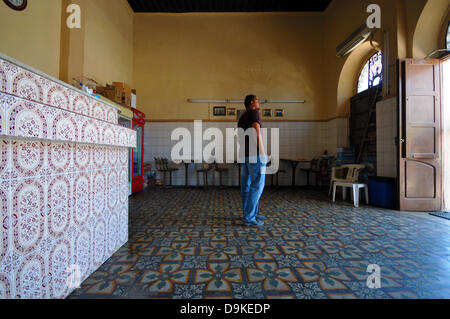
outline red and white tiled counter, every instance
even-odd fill
[[[76,278],[78,268],[82,282],[128,240],[128,148],[136,146],[136,132],[117,125],[118,111],[116,107],[82,92],[62,82],[0,54],[0,271],[0,298],[65,298],[74,288],[69,278]]]

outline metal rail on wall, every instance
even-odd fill
[[[232,104],[244,103],[244,100],[240,100],[224,99],[222,100],[218,99],[219,100],[212,99],[188,99],[187,101],[190,103],[234,103]],[[259,99],[260,103],[264,104],[271,103],[299,103],[303,104],[306,103],[306,100],[277,100]]]

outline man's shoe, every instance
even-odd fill
[[[266,219],[265,216],[259,215],[255,218],[258,220],[263,221]]]
[[[244,221],[243,225],[246,227],[251,227],[253,226],[260,227],[264,225],[264,222],[259,220],[254,220],[256,221],[248,222]]]

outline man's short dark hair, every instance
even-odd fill
[[[248,109],[256,97],[255,95],[250,95],[246,96],[244,104],[245,104],[246,109]]]

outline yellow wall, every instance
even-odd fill
[[[326,81],[323,89],[326,97],[325,103],[326,113],[329,118],[340,116],[348,116],[350,109],[350,97],[356,94],[356,88],[359,72],[368,57],[376,51],[368,42],[348,56],[341,58],[336,58],[336,47],[341,43],[354,31],[362,24],[365,23],[369,15],[366,11],[368,4],[378,4],[381,8],[381,29],[377,30],[373,40],[383,47],[384,37],[384,30],[389,31],[390,53],[390,71],[391,79],[390,83],[391,95],[396,93],[395,65],[398,53],[397,44],[397,10],[396,1],[392,0],[334,0],[324,13],[324,27],[327,32],[324,43],[324,48],[323,52],[327,74]],[[340,90],[339,86],[347,87],[344,91]]]
[[[101,84],[114,81],[124,81],[138,89],[138,106],[152,120],[224,119],[212,116],[213,105],[188,103],[187,98],[208,99],[241,99],[250,92],[267,99],[307,99],[307,104],[264,105],[263,108],[285,108],[285,120],[324,120],[349,114],[349,99],[356,91],[356,82],[359,71],[368,55],[375,51],[367,43],[350,56],[341,59],[335,56],[336,46],[361,24],[365,22],[368,15],[365,8],[372,3],[379,3],[382,9],[382,29],[375,35],[375,41],[383,46],[383,30],[390,31],[390,54],[391,96],[396,94],[396,81],[395,67],[397,58],[422,57],[431,50],[439,47],[442,27],[449,0],[334,0],[324,13],[249,13],[171,14],[134,14],[125,0],[33,0],[24,12],[14,12],[0,0],[0,51],[36,68],[67,81],[76,76],[83,75],[93,78]],[[66,14],[65,7],[70,3],[78,3],[82,8],[82,30],[69,30],[65,25]],[[242,105],[225,105],[241,109]]]
[[[334,0],[324,14],[186,14],[182,15],[164,14],[138,14],[135,18],[134,49],[134,81],[138,89],[138,106],[152,119],[222,119],[211,115],[213,105],[190,104],[185,101],[189,98],[216,99],[240,99],[248,92],[271,99],[307,99],[306,105],[264,105],[269,108],[284,107],[287,120],[325,120],[336,117],[348,116],[351,96],[355,95],[358,74],[366,59],[376,51],[367,43],[351,56],[340,58],[335,56],[337,46],[358,27],[365,22],[369,14],[365,11],[369,4],[376,3],[381,7],[382,28],[376,32],[374,40],[382,49],[384,45],[384,31],[389,31],[389,50],[390,96],[396,95],[396,58],[409,56],[412,30],[424,5],[423,0]],[[247,42],[256,44],[244,49]]]
[[[407,37],[408,57],[412,57],[412,53],[413,39],[418,20],[428,0],[403,0],[405,8],[405,21],[407,32],[406,30]]]
[[[413,57],[422,58],[426,55],[419,56],[417,48],[421,46],[430,51],[439,47],[437,35],[442,28],[442,24],[448,5],[448,0],[334,0],[324,13],[324,27],[326,34],[324,38],[323,51],[324,66],[327,73],[323,90],[325,94],[324,108],[328,117],[348,116],[350,108],[350,99],[356,92],[356,84],[359,73],[366,59],[376,51],[367,42],[350,55],[343,58],[337,58],[335,54],[337,45],[343,41],[346,37],[366,20],[369,14],[365,12],[368,5],[374,3],[379,4],[381,8],[382,27],[375,35],[374,39],[384,51],[384,30],[389,32],[389,68],[390,80],[389,87],[391,96],[397,96],[397,83],[396,64],[397,58],[409,58]],[[416,53],[412,54],[415,48]],[[427,11],[432,13],[427,15]]]
[[[44,72],[68,82],[74,77],[81,75],[91,77],[103,85],[107,82],[122,81],[133,85],[133,12],[125,0],[34,0],[28,2],[28,6],[25,11],[19,12],[11,10],[4,2],[0,0],[0,51],[20,61]],[[82,29],[68,29],[65,24],[68,14],[65,9],[71,3],[80,4],[82,11],[81,17]]]
[[[112,81],[123,82],[133,85],[132,69],[133,63],[133,14],[131,10],[124,0],[88,0],[86,10],[84,54],[84,75],[94,79],[98,82],[103,85],[107,82],[111,83]]]
[[[11,9],[2,1],[0,1],[0,52],[12,57],[20,61],[55,77],[59,76],[61,14],[61,0],[34,0],[28,2],[28,7],[23,11],[18,12]]]
[[[82,12],[82,28],[69,30],[67,28],[63,29],[62,41],[66,42],[65,46],[67,53],[61,58],[67,60],[66,70],[62,70],[61,75],[62,80],[69,81],[73,78],[82,75],[94,79],[101,85],[115,81],[133,84],[132,70],[133,58],[133,12],[125,0],[80,0],[68,1],[80,5]]]
[[[159,14],[140,14],[135,17],[134,52],[134,80],[138,89],[138,104],[147,114],[150,119],[221,119],[211,117],[213,105],[195,105],[186,103],[187,98],[219,99],[228,98],[237,99],[252,91],[260,97],[287,99],[304,98],[309,102],[305,105],[265,105],[269,108],[283,107],[286,111],[286,120],[325,120],[349,115],[351,97],[355,95],[359,72],[369,56],[377,51],[367,42],[350,55],[343,58],[336,58],[336,47],[357,28],[368,20],[367,5],[375,3],[381,6],[382,27],[374,35],[374,43],[385,52],[384,31],[388,32],[389,46],[389,87],[384,86],[383,97],[388,98],[397,95],[397,83],[396,64],[398,58],[417,57],[422,58],[426,55],[418,50],[430,51],[439,47],[439,35],[448,7],[448,0],[333,0],[325,12],[318,14],[187,14],[183,15]],[[248,50],[260,49],[256,54],[251,55],[242,47],[252,41],[256,44]]]
[[[61,46],[60,79],[71,84],[73,78],[84,74],[84,45],[86,17],[85,7],[84,3],[89,0],[79,0],[75,1],[67,0],[63,0],[63,8],[61,32]],[[72,3],[78,4],[82,8],[81,13],[81,28],[77,28],[69,29],[66,25],[67,14],[65,8]]]
[[[450,5],[448,0],[429,0],[426,4],[418,21],[414,32],[412,52],[412,57],[420,59],[424,58],[433,51],[437,49],[444,49],[442,41],[440,38],[442,27],[441,27],[447,20]]]
[[[322,18],[321,14],[292,14],[262,13],[250,14],[228,13],[211,13],[209,14],[139,14],[135,15],[134,38],[134,80],[138,95],[138,107],[151,119],[211,119],[211,109],[213,105],[188,103],[186,99],[243,99],[246,94],[252,93],[267,99],[307,99],[307,104],[265,105],[265,107],[281,107],[285,109],[286,119],[297,119],[310,120],[325,119],[322,104],[323,95],[320,89],[324,78],[321,55],[323,39]]]

